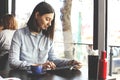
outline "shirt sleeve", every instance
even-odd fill
[[[9,52],[10,46],[8,39],[7,41],[5,34],[4,36],[5,33],[4,32],[0,32],[0,56],[3,56]]]
[[[26,61],[21,61],[20,58],[20,54],[21,42],[21,38],[22,36],[21,35],[22,31],[21,33],[18,29],[14,34],[13,37],[11,44],[9,55],[9,59],[10,67],[13,68],[26,69],[26,67],[30,66],[32,64],[28,64]]]
[[[70,59],[67,59],[63,58],[65,59],[58,57],[54,52],[54,48],[52,43],[51,46],[51,47],[48,53],[48,58],[49,60],[54,62],[55,63],[57,67],[64,66],[66,66],[69,60],[70,62]]]

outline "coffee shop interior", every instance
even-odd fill
[[[119,12],[120,6],[120,0],[0,0],[0,19],[3,15],[7,14],[11,14],[15,16],[15,17],[18,22],[18,28],[21,28],[26,25],[26,23],[31,15],[32,11],[36,4],[43,1],[47,2],[52,5],[52,6],[55,10],[56,15],[54,41],[54,48],[56,55],[57,55],[62,58],[74,59],[79,61],[83,63],[82,64],[81,73],[82,75],[84,71],[85,72],[82,68],[87,68],[89,69],[89,64],[88,55],[98,55],[100,59],[101,53],[102,51],[106,51],[107,69],[107,76],[115,78],[110,80],[119,80],[120,78],[120,29],[120,14],[120,10]],[[88,80],[88,76],[87,78],[71,79],[69,80]],[[66,80],[67,78],[65,79],[61,78],[58,79],[61,80]],[[55,76],[53,80],[57,80]],[[83,77],[85,77],[85,73],[84,73]],[[44,80],[42,78],[38,80]],[[5,76],[0,75],[4,78]],[[31,79],[25,79],[28,80],[33,80]],[[88,74],[86,73],[86,75],[90,75]],[[8,74],[7,77],[9,77]],[[1,63],[0,66],[1,68]],[[1,69],[0,72],[2,71]]]

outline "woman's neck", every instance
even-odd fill
[[[40,33],[40,32],[31,31],[31,33],[36,35]]]

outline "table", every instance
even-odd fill
[[[0,74],[3,78],[14,77],[20,78],[22,80],[94,80],[92,79],[88,79],[88,67],[87,66],[83,66],[80,70],[70,70],[66,69],[53,71],[48,71],[44,74],[40,75],[36,75],[28,73],[27,71],[19,70],[13,70],[7,71],[9,70],[1,71],[0,70]],[[110,77],[109,75],[107,80],[116,80],[116,78],[111,76]]]
[[[0,75],[5,78],[10,77],[16,77],[21,79],[22,80],[88,80],[87,75],[88,75],[87,72],[87,68],[82,68],[79,70],[72,70],[64,69],[62,70],[48,71],[46,73],[41,75],[37,75],[31,74],[26,71],[20,70],[16,70],[4,71],[0,72]]]

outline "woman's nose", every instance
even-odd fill
[[[51,26],[51,22],[49,22],[48,25]]]

